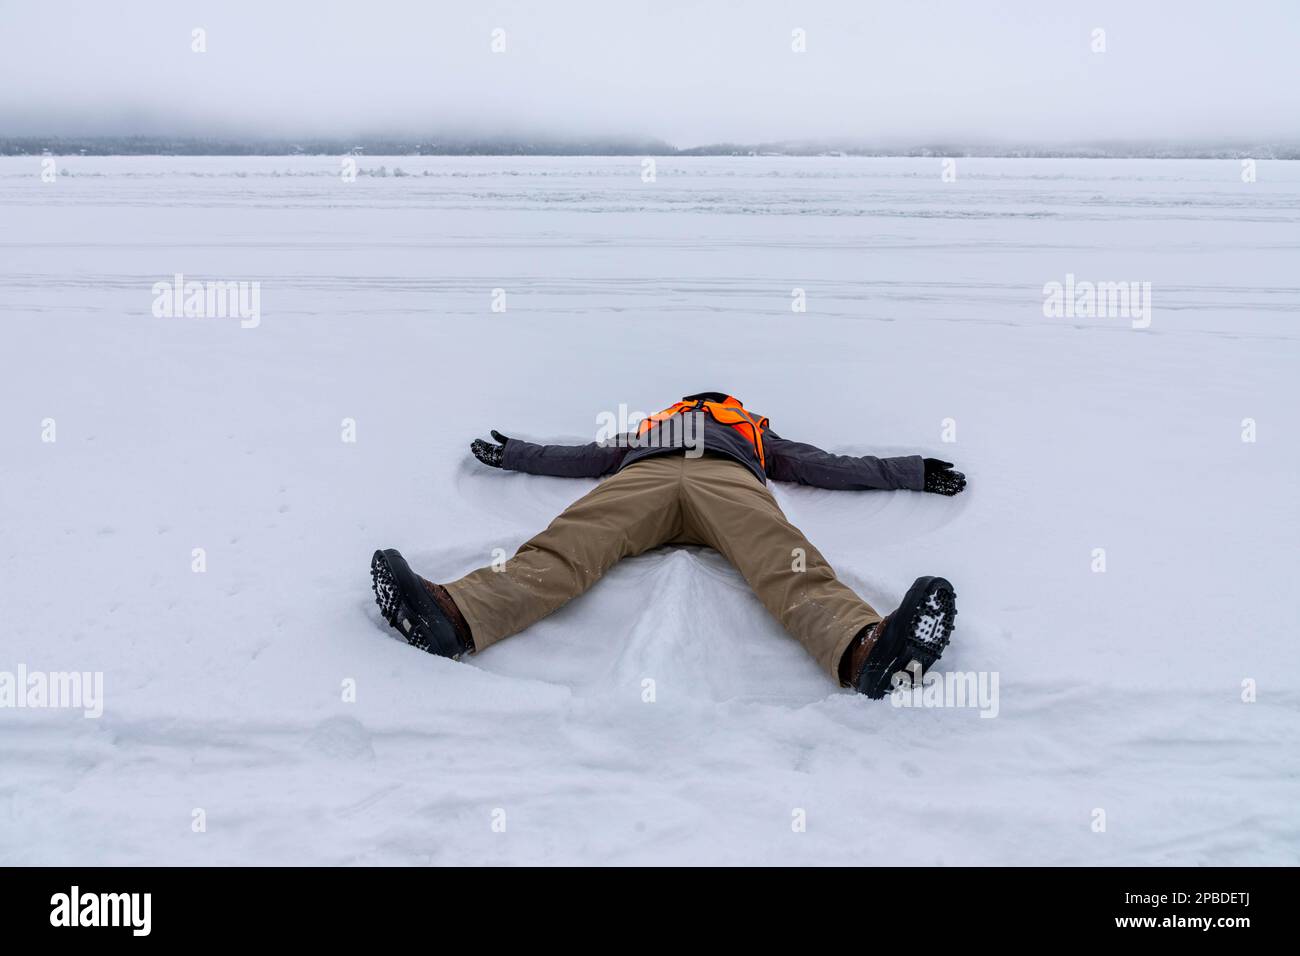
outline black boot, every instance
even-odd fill
[[[956,614],[955,591],[946,579],[939,577],[921,577],[915,581],[896,610],[864,631],[857,643],[849,647],[852,663],[849,668],[849,681],[856,690],[874,699],[882,699],[890,691],[893,675],[916,660],[921,671],[913,677],[918,680],[939,658],[949,642]],[[852,660],[865,655],[865,660]]]
[[[385,620],[400,632],[410,644],[430,653],[454,659],[474,650],[469,630],[448,594],[445,598],[446,611],[437,593],[439,586],[426,581],[415,574],[397,549],[375,551],[372,558],[371,573],[377,603]]]

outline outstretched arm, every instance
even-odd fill
[[[620,466],[629,449],[626,444],[591,443],[582,445],[543,445],[510,438],[494,430],[490,433],[499,445],[477,438],[471,445],[471,451],[478,460],[489,466],[533,474],[562,477],[583,478],[601,477],[614,471]]]
[[[837,490],[904,490],[927,491],[949,495],[955,494],[964,488],[965,480],[961,473],[949,471],[951,464],[923,458],[918,455],[883,458],[872,456],[848,456],[832,454],[809,444],[784,439],[769,430],[764,436],[768,474],[772,479]],[[936,477],[944,473],[949,477],[940,483]]]

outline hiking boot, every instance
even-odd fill
[[[469,628],[446,589],[416,575],[397,549],[375,551],[371,564],[372,581],[377,603],[385,620],[402,634],[411,645],[435,655],[456,659],[474,650]]]
[[[921,670],[912,677],[918,681],[939,658],[949,642],[956,614],[955,591],[945,578],[928,576],[916,579],[896,610],[862,632],[848,650],[847,682],[859,692],[874,699],[881,699],[890,692],[893,675],[916,661]]]

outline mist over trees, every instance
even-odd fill
[[[294,138],[134,136],[0,137],[0,155],[88,155],[265,156],[288,155],[340,155],[353,152],[381,156],[808,156],[1094,158],[1300,159],[1300,142],[1268,143],[1238,141],[1186,142],[1116,140],[1070,144],[994,142],[872,143],[825,140],[745,143],[724,142],[682,149],[653,137],[564,138],[528,137],[442,137],[382,136]]]

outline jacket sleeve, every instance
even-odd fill
[[[542,445],[511,438],[505,446],[502,463],[503,469],[539,475],[578,478],[595,478],[611,473],[620,466],[629,449],[626,443],[592,443],[581,445]]]
[[[783,481],[836,490],[924,490],[924,463],[921,455],[884,458],[872,456],[847,456],[832,454],[808,444],[783,439],[769,430],[764,436],[767,473],[774,480]]]

